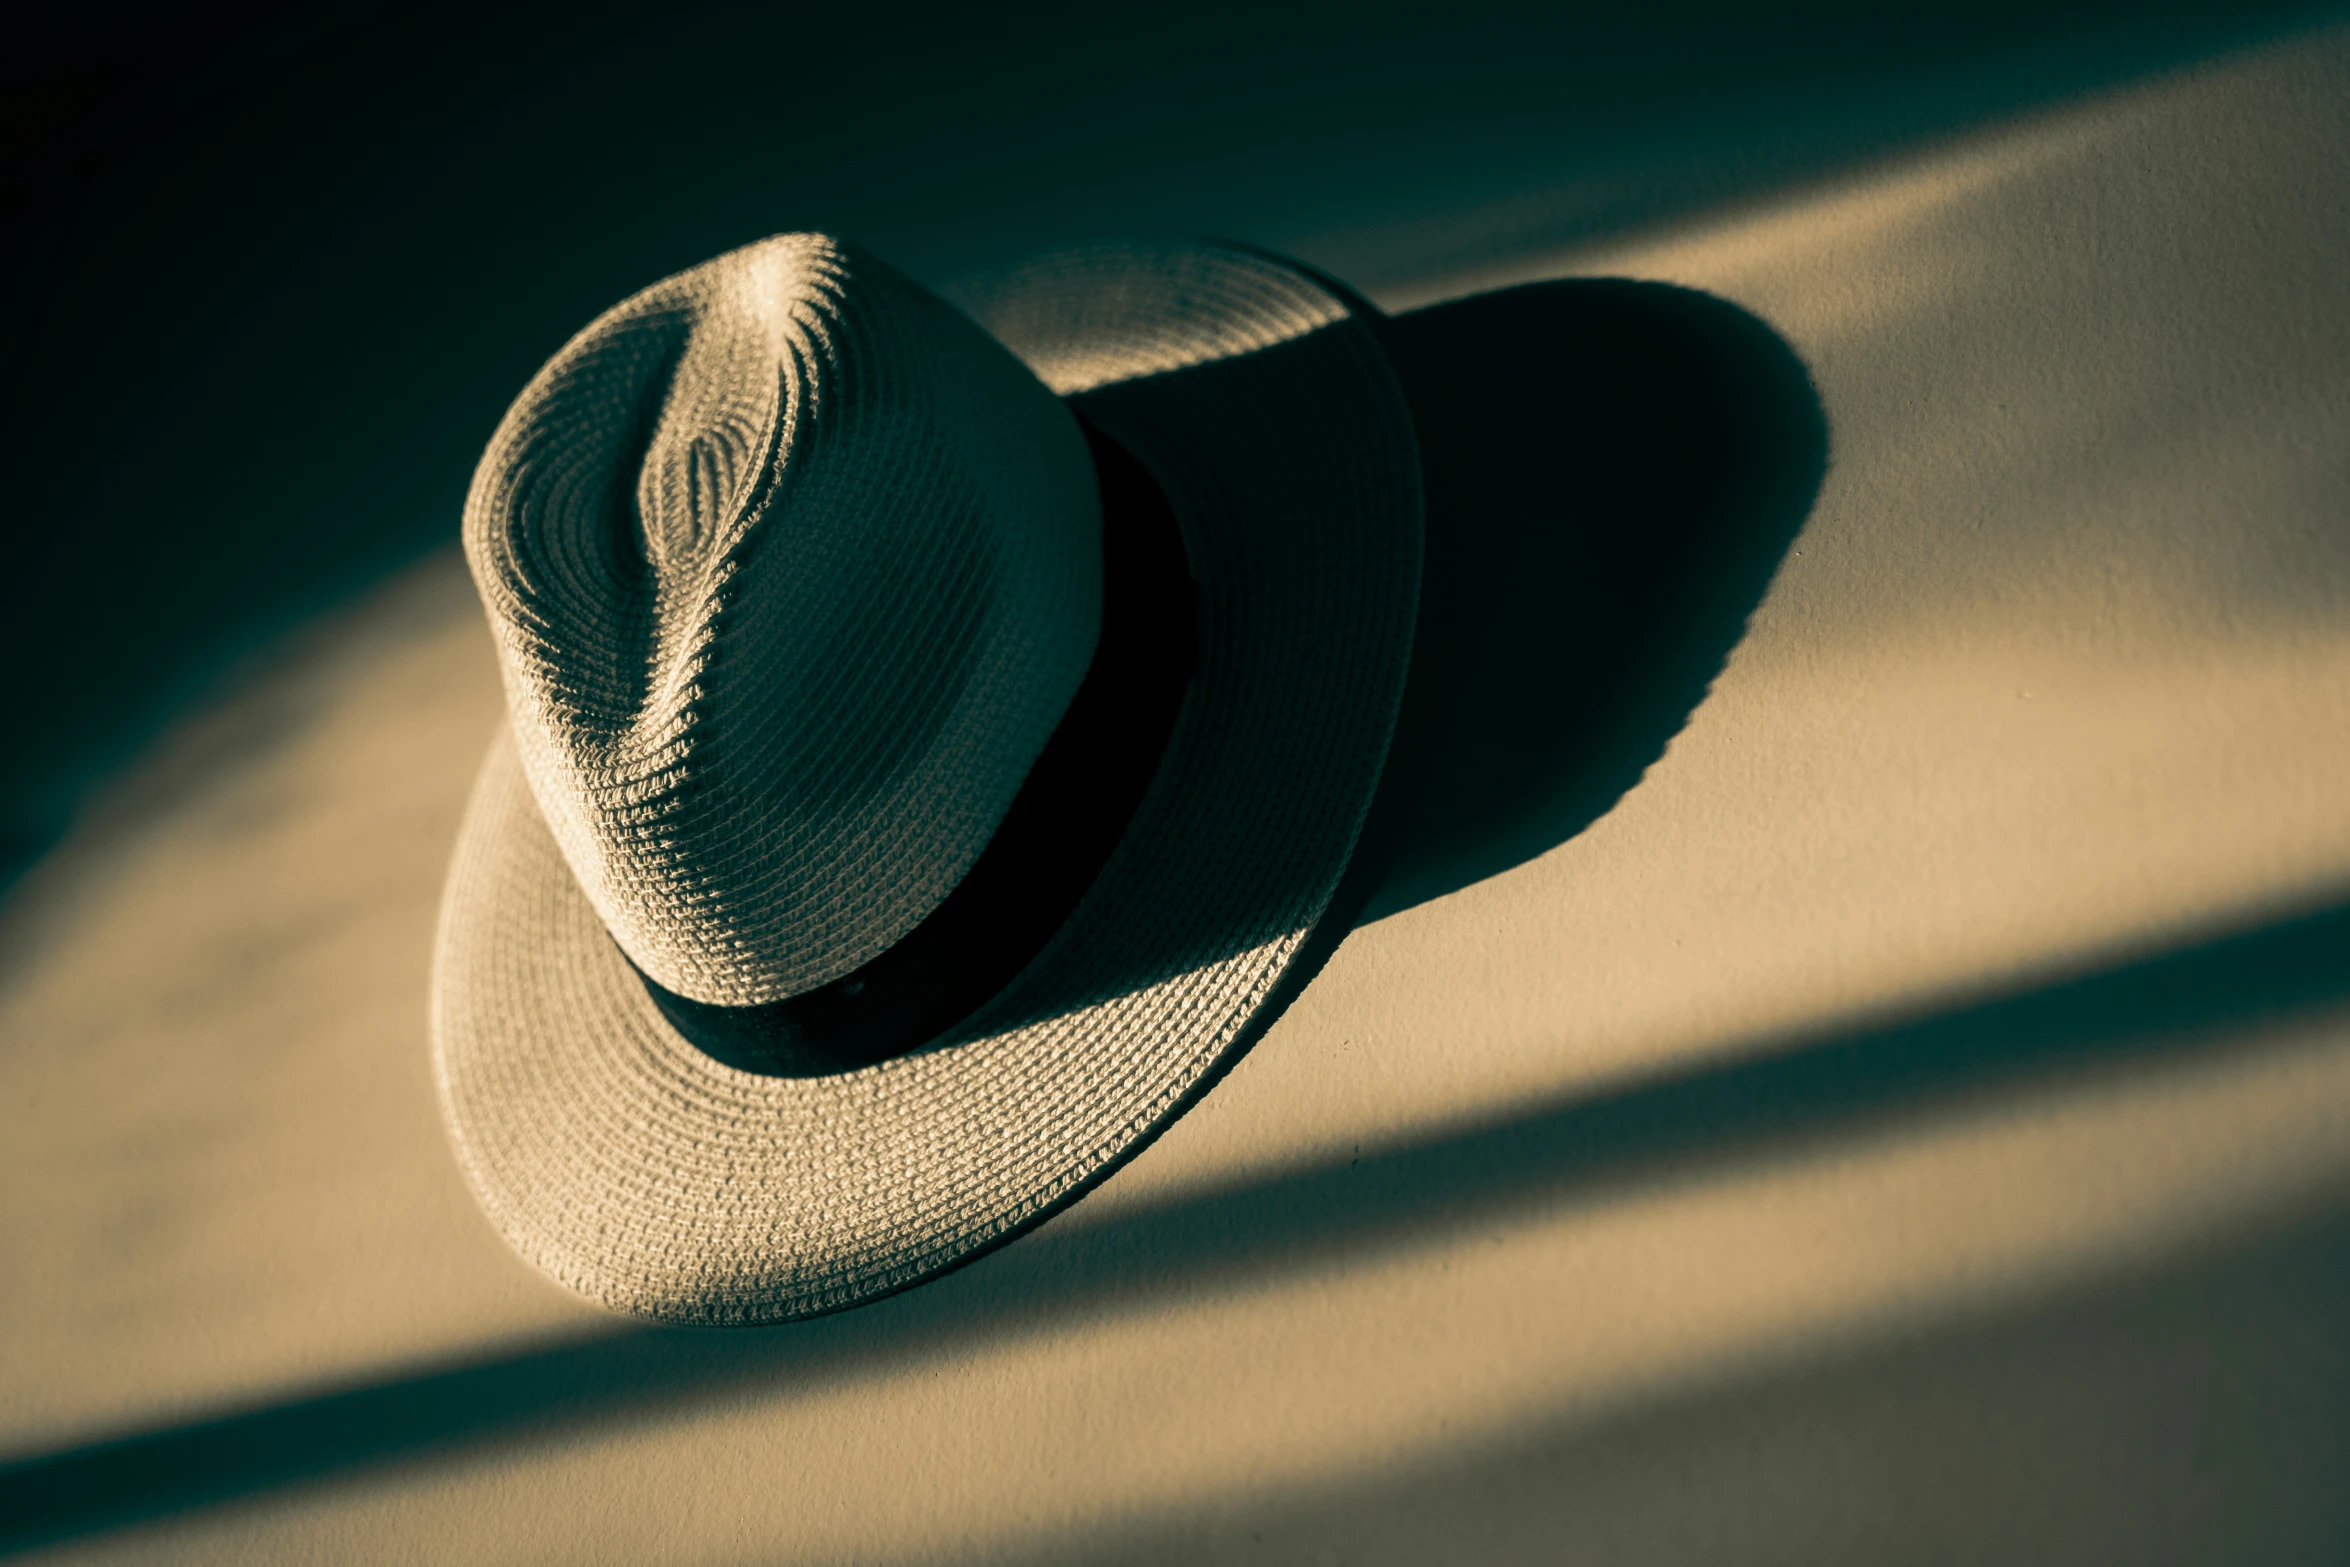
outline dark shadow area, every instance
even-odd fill
[[[1364,850],[1352,810],[1283,810],[1283,797],[1375,804],[1387,778],[1376,734],[1413,666],[1418,597],[1411,567],[1417,498],[1409,411],[1396,405],[1379,326],[1350,322],[1074,396],[1070,406],[1109,429],[1157,430],[1157,460],[1209,468],[1195,453],[1214,452],[1213,470],[1252,485],[1248,507],[1184,537],[1189,572],[1199,583],[1197,645],[1213,650],[1184,692],[1178,744],[1153,761],[1151,787],[1164,797],[1155,830],[1130,811],[1118,825],[1127,880],[1102,890],[1136,914],[1068,927],[1068,938],[965,1021],[969,1033],[993,1033],[1064,1017],[1197,972],[1296,933],[1303,919],[1314,922],[1302,952],[1285,966],[1276,1005],[1256,1007],[1245,1034],[1221,1054],[1220,1075],[1268,1028],[1350,931],[1384,856]],[[1337,869],[1339,881],[1318,913],[1304,901],[1319,877]],[[1276,877],[1257,874],[1259,865],[1284,861],[1307,869]],[[1393,432],[1373,449],[1361,437],[1367,429]],[[946,1049],[969,1034],[961,1027],[934,1042]],[[1377,528],[1355,504],[1383,509]],[[1214,877],[1196,874],[1202,861],[1224,868]]]
[[[2018,1093],[2096,1073],[2231,1047],[2237,1030],[2350,1001],[2350,904],[2001,997],[1788,1042],[1755,1058],[1706,1067],[1277,1176],[1180,1197],[1088,1225],[1065,1220],[938,1283],[841,1316],[785,1328],[720,1333],[626,1328],[594,1341],[447,1368],[22,1461],[0,1468],[0,1548],[18,1548],[265,1493],[320,1477],[488,1444],[540,1441],[589,1426],[603,1431],[689,1407],[697,1400],[823,1385],[927,1357],[966,1353],[1004,1338],[1060,1332],[1093,1316],[1447,1234],[1492,1215],[1537,1208],[1563,1196],[1735,1167],[1774,1150],[1941,1112],[1974,1096]]]
[[[1579,833],[1635,784],[1705,695],[1810,509],[1828,462],[1826,420],[1803,363],[1762,321],[1700,291],[1620,279],[1532,284],[1412,312],[1393,320],[1394,349],[1414,389],[1431,489],[1422,610],[1411,693],[1397,742],[1385,876],[1363,917],[1375,919],[1510,868]]]
[[[2350,1363],[2341,1327],[2350,1317],[2350,1194],[2331,1193],[2322,1212],[2269,1221],[2221,1243],[1960,1319],[1815,1347],[1634,1409],[1511,1434],[1402,1468],[1285,1496],[1232,1498],[1156,1527],[1091,1538],[1075,1549],[989,1555],[988,1560],[1153,1563],[1523,1564],[1589,1561],[1613,1567],[1940,1564],[2335,1564],[2350,1550]]]
[[[53,841],[88,790],[253,649],[451,537],[474,458],[516,388],[582,322],[657,277],[778,229],[834,229],[934,282],[1101,235],[1216,232],[1298,250],[1372,288],[1509,251],[1623,232],[1802,182],[2095,89],[2210,56],[2334,13],[2305,5],[2182,0],[1874,6],[1839,0],[1763,10],[1711,0],[1611,9],[1469,0],[1437,8],[1395,0],[1107,6],[1056,1],[1027,7],[419,6],[131,5],[88,24],[11,34],[0,185],[12,241],[0,263],[18,303],[0,395],[0,457],[14,478],[0,591],[0,664],[42,673],[16,692],[14,742],[0,758],[0,885]]]

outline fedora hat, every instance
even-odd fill
[[[489,441],[464,507],[464,546],[495,637],[508,705],[462,823],[439,922],[431,1006],[436,1085],[459,1163],[490,1220],[529,1262],[606,1307],[676,1322],[753,1325],[834,1311],[904,1288],[997,1246],[1083,1194],[1185,1110],[1266,1028],[1338,941],[1368,891],[1362,842],[1410,670],[1423,544],[1423,488],[1413,413],[1372,307],[1297,263],[1229,246],[1099,247],[1045,258],[947,301],[839,239],[794,233],[751,245],[653,285],[588,324],[526,386]]]

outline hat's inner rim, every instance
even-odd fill
[[[1061,929],[1114,852],[1161,765],[1197,663],[1199,599],[1174,511],[1157,483],[1133,456],[1078,414],[1092,453],[1102,501],[1104,577],[1100,636],[1087,674],[985,850],[949,896],[911,932],[862,967],[816,990],[769,1003],[736,1007],[693,1001],[638,975],[664,1016],[690,1044],[729,1067],[762,1075],[801,1078],[851,1071],[909,1053],[936,1040],[1003,991]]]

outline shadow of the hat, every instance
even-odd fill
[[[1673,285],[1604,278],[1550,282],[1496,291],[1386,319],[1381,337],[1413,409],[1427,488],[1427,541],[1411,671],[1384,771],[1348,870],[1251,1029],[1251,1040],[1309,983],[1351,928],[1444,895],[1529,860],[1583,831],[1635,785],[1706,695],[1810,509],[1827,465],[1827,422],[1802,360],[1764,322],[1720,298]],[[989,1010],[987,1029],[1021,1026],[1104,1004],[1290,935],[1293,898],[1257,900],[1236,888],[1222,918],[1177,940],[1138,932],[1111,965]],[[1201,406],[1231,405],[1232,361],[1170,372],[1192,380]],[[1286,343],[1251,356],[1263,360],[1297,350]]]
[[[1391,348],[1414,399],[1430,486],[1423,602],[1411,686],[1364,852],[1380,859],[1357,923],[1379,919],[1510,869],[1581,833],[1633,787],[1695,710],[1739,639],[1817,495],[1828,457],[1827,420],[1800,357],[1760,319],[1713,295],[1664,284],[1600,278],[1531,284],[1425,308],[1393,319]]]

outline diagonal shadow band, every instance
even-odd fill
[[[809,1387],[1009,1339],[1058,1332],[1125,1307],[1389,1249],[1497,1212],[1527,1208],[1605,1183],[1735,1162],[1766,1148],[1923,1113],[1975,1094],[2026,1088],[2086,1070],[2227,1047],[2229,1031],[2350,1001],[2350,901],[2313,913],[2007,995],[1797,1041],[1770,1054],[1534,1109],[1319,1166],[1170,1200],[1090,1225],[1046,1230],[943,1282],[860,1311],[799,1326],[735,1334],[647,1329],[432,1371],[0,1465],[0,1550],[12,1551],[355,1472],[497,1443],[521,1443],[659,1418],[716,1391]]]

